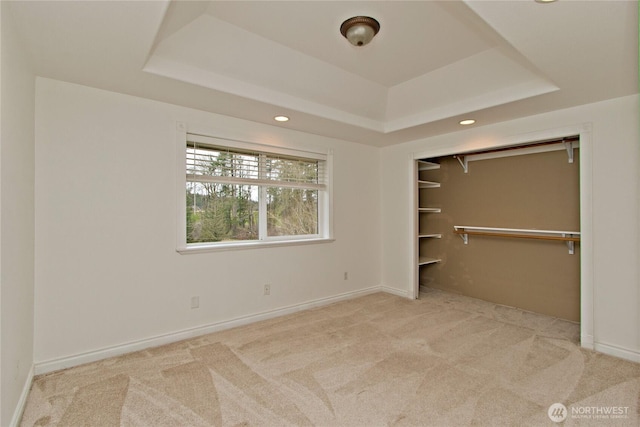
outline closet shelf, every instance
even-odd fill
[[[442,238],[442,234],[420,234],[419,233],[418,238]]]
[[[422,160],[418,160],[418,170],[420,171],[431,170],[440,169],[440,164],[432,162]]]
[[[566,242],[570,254],[574,254],[574,244],[580,241],[580,232],[570,231],[549,230],[529,229],[519,229],[471,226],[454,226],[454,233],[460,235],[465,245],[468,244],[468,236],[471,235],[496,237],[517,238],[557,241],[562,241]]]
[[[420,180],[418,181],[419,187],[420,188],[438,188],[440,187],[440,183],[438,182],[426,181]]]
[[[431,264],[438,263],[442,260],[433,258],[425,257],[421,256],[420,258],[419,256],[418,264],[421,265],[426,265]]]
[[[455,155],[453,156],[460,164],[463,169],[464,173],[468,173],[469,167],[469,162],[477,160],[483,160],[511,156],[561,150],[566,150],[568,157],[568,163],[574,163],[574,156],[573,149],[579,147],[579,137],[569,137],[558,140],[553,140],[519,146],[513,146],[479,151]]]

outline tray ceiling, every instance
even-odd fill
[[[481,125],[638,92],[637,1],[560,1],[550,4],[522,0],[509,2],[477,1],[393,1],[381,2],[291,1],[17,2],[10,5],[39,75],[276,125],[272,117],[283,113],[292,119],[280,126],[378,146],[383,146],[460,129],[458,120],[472,116]],[[381,30],[371,43],[361,48],[350,45],[339,32],[341,22],[356,15],[370,15],[381,23]]]

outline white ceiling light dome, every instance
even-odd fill
[[[341,33],[352,45],[360,47],[368,44],[379,31],[380,29],[380,25],[378,21],[371,17],[357,16],[346,20],[342,24],[340,28]]]

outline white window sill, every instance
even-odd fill
[[[335,241],[335,238],[313,238],[311,239],[287,240],[261,241],[254,241],[207,244],[195,244],[184,247],[177,248],[177,252],[181,254],[188,254],[223,251],[250,249],[256,249],[274,247],[292,246],[328,243]]]

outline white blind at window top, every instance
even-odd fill
[[[186,167],[187,181],[194,182],[209,182],[252,185],[264,184],[273,186],[300,188],[326,189],[325,160],[311,159],[261,152],[222,147],[217,147],[195,142],[187,142],[186,153]]]

